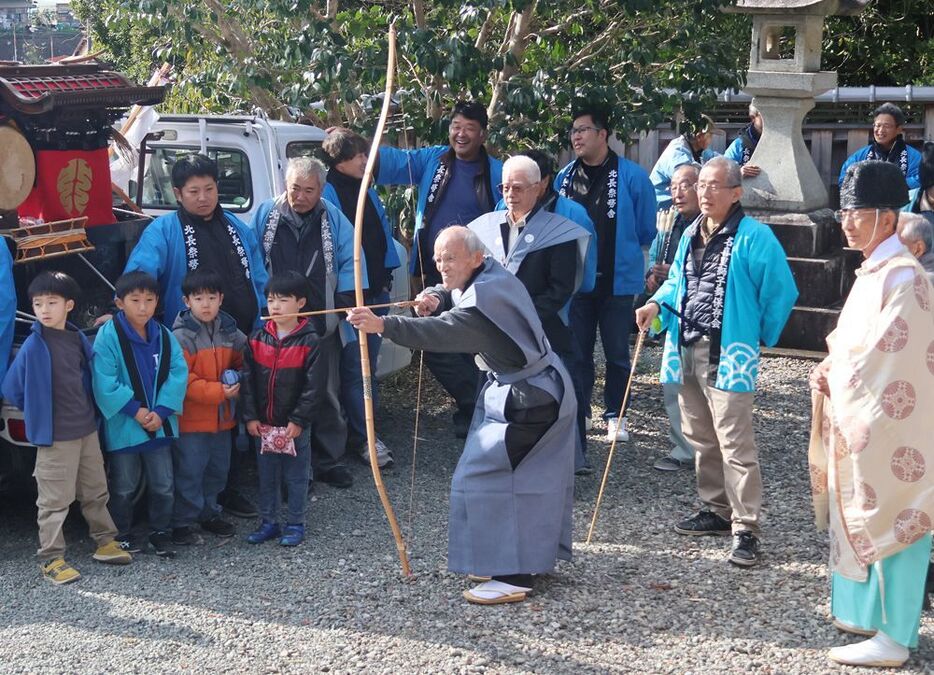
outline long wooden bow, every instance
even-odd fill
[[[357,306],[364,306],[362,249],[363,221],[368,190],[373,176],[378,150],[388,116],[392,93],[396,59],[396,33],[394,23],[389,27],[388,46],[388,57],[385,92],[380,116],[372,140],[358,198],[354,226],[354,267],[355,301]],[[359,340],[368,449],[370,464],[375,484],[395,541],[402,567],[403,574],[407,576],[411,574],[405,543],[382,479],[381,471],[378,464],[372,390],[372,376],[366,336],[360,333]]]

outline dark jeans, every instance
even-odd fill
[[[198,521],[205,521],[220,513],[220,508],[217,504],[217,497],[225,485],[230,465],[231,449],[231,431],[213,433],[181,433],[173,448],[173,458],[175,497],[172,527],[187,527]]]
[[[592,417],[590,406],[595,378],[593,357],[598,325],[606,359],[606,372],[604,392],[604,419],[617,416],[620,410],[630,370],[629,336],[633,322],[633,295],[615,296],[607,289],[602,289],[599,284],[595,292],[575,295],[571,305],[570,325],[580,350],[578,369],[584,405],[580,407],[586,417]]]
[[[348,434],[351,442],[365,441],[367,437],[359,343],[355,341],[344,345],[342,349],[340,367],[340,380],[341,384],[340,399],[347,420]],[[367,340],[372,377],[371,386],[374,410],[378,402],[378,384],[375,376],[382,336],[376,333],[367,335]],[[366,299],[368,304],[380,304],[389,302],[389,294],[385,293],[375,297]],[[388,315],[389,308],[373,310],[378,317]]]
[[[259,511],[263,520],[274,523],[279,522],[279,516],[282,484],[286,485],[288,518],[287,524],[304,524],[309,480],[311,476],[311,454],[309,433],[306,429],[295,440],[296,456],[257,452],[257,465],[259,476]]]
[[[341,412],[340,393],[341,386],[340,381],[341,341],[338,329],[319,342],[319,359],[326,360],[328,373],[326,389],[322,394],[321,402],[317,410],[310,430],[311,456],[315,472],[320,474],[342,464],[342,458],[345,452],[347,437],[347,425]]]
[[[589,407],[584,396],[581,380],[579,349],[576,339],[572,339],[572,352],[556,352],[567,370],[571,379],[577,404],[576,422],[579,443],[575,449],[575,460],[574,465],[575,471],[589,464],[586,458],[587,442],[585,423],[585,414]]]
[[[454,399],[459,412],[463,415],[472,412],[476,404],[477,396],[479,391],[480,373],[472,354],[431,352],[425,351],[424,356],[424,362],[434,376],[443,387]]]
[[[131,531],[133,512],[133,496],[138,491],[141,477],[145,476],[148,499],[148,523],[151,532],[167,531],[171,523],[174,499],[173,468],[171,446],[168,445],[140,453],[124,453],[116,452],[108,453],[108,486],[110,494],[109,509],[120,537],[127,537]]]

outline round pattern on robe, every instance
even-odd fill
[[[926,469],[925,461],[922,453],[916,449],[911,447],[904,446],[896,449],[891,459],[890,466],[893,474],[900,480],[906,482],[915,482],[921,479],[925,475]]]
[[[846,417],[841,420],[838,426],[837,441],[842,436],[845,442],[846,448],[841,456],[838,452],[837,457],[844,456],[850,453],[857,454],[863,451],[868,445],[870,437],[870,431],[869,426],[860,420],[853,417]]]
[[[809,470],[812,493],[815,495],[820,495],[827,492],[827,473],[822,469],[812,463],[809,463]]]
[[[934,374],[934,342],[933,340],[927,349],[926,356],[926,361],[928,369],[933,376]]]
[[[929,284],[925,276],[926,275],[915,275],[913,288],[915,297],[922,310],[927,311],[931,310],[931,304],[929,290]]]
[[[909,326],[907,322],[900,317],[896,317],[889,326],[876,345],[877,350],[887,353],[894,353],[903,349],[908,344],[909,330]]]
[[[897,380],[886,386],[882,394],[882,408],[885,414],[893,419],[899,420],[904,419],[911,415],[915,407],[916,401],[916,393],[914,387],[910,382],[903,380]]]
[[[900,512],[896,518],[894,524],[895,539],[904,545],[910,545],[932,530],[932,522],[930,516],[923,511],[917,509],[909,508]]]
[[[855,534],[850,537],[850,543],[857,557],[861,563],[866,564],[875,559],[877,554],[874,546],[871,541],[867,536],[860,534]]]
[[[867,511],[875,509],[878,503],[876,491],[872,486],[865,482],[861,482],[856,485],[855,493],[862,509]]]

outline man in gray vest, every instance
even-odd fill
[[[568,323],[568,312],[570,300],[583,281],[587,252],[591,236],[586,229],[566,218],[543,208],[542,197],[546,185],[542,183],[539,165],[531,157],[517,155],[504,162],[502,190],[506,209],[488,213],[472,221],[468,226],[480,238],[489,254],[522,282],[530,296],[551,347],[569,371],[572,367],[572,336]],[[582,447],[578,445],[575,461],[575,471],[584,468],[587,464]]]
[[[260,204],[253,218],[252,226],[263,249],[265,266],[270,275],[289,270],[297,271],[308,278],[310,293],[307,303],[309,311],[354,305],[353,250],[353,227],[338,207],[321,196],[326,183],[327,169],[319,160],[308,157],[297,157],[289,161],[286,173],[286,192]],[[310,431],[314,480],[340,488],[349,488],[353,481],[352,474],[342,461],[347,439],[347,430],[340,404],[340,357],[343,339],[356,339],[347,327],[340,328],[338,314],[310,317],[315,332],[320,336],[319,355],[328,365],[327,387]],[[368,280],[364,269],[364,284]]]
[[[484,257],[484,245],[470,229],[454,225],[440,232],[433,253],[443,282],[419,294],[418,317],[376,316],[367,308],[351,309],[348,321],[364,333],[381,333],[396,343],[418,349],[478,354],[478,362],[487,373],[463,452],[453,476],[449,525],[448,568],[459,573],[492,577],[464,594],[469,603],[492,604],[522,601],[532,589],[533,575],[552,572],[558,559],[570,560],[576,403],[570,379],[558,356],[551,350],[532,301],[521,282],[491,257]]]

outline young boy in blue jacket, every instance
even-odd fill
[[[180,346],[171,332],[153,319],[159,300],[159,286],[155,278],[144,272],[137,271],[124,274],[116,281],[115,296],[119,312],[99,330],[94,343],[93,376],[93,391],[104,420],[104,446],[108,453],[108,478],[111,496],[110,511],[118,531],[117,541],[124,550],[131,552],[141,550],[130,538],[133,509],[132,498],[139,486],[141,473],[145,476],[148,492],[149,543],[158,556],[173,557],[170,529],[174,500],[173,470],[171,445],[178,434],[177,414],[181,411],[187,385],[188,369]]]
[[[63,272],[43,272],[34,278],[27,289],[37,320],[3,381],[3,396],[24,413],[27,439],[37,446],[35,470],[40,548],[38,554],[43,575],[57,585],[76,581],[82,575],[63,559],[66,550],[63,527],[70,505],[77,499],[97,548],[92,558],[103,563],[124,564],[131,562],[131,556],[113,541],[117,532],[107,508],[108,494],[106,477],[98,438],[96,416],[91,390],[91,348],[86,338],[67,318],[80,293],[77,283]]]

